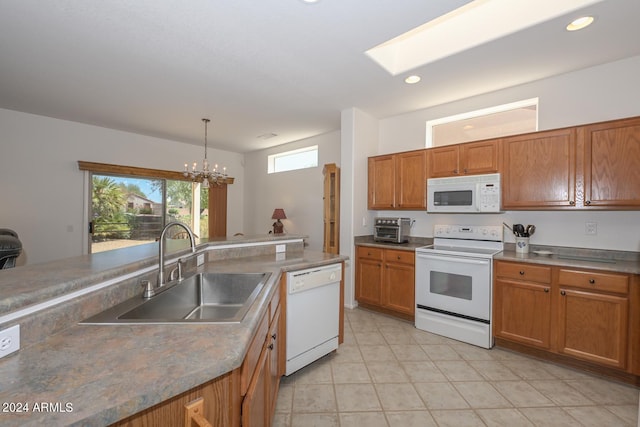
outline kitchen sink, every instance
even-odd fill
[[[81,322],[83,324],[173,324],[196,323],[240,323],[269,278],[271,273],[221,273],[203,272],[186,278],[179,282],[171,282],[159,289],[156,295],[146,300],[137,296]]]

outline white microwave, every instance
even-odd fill
[[[501,212],[501,197],[500,174],[492,174],[461,176],[457,177],[433,178],[427,180],[427,213],[496,213]]]

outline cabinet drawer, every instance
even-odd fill
[[[585,271],[564,269],[560,269],[559,274],[558,281],[561,286],[569,286],[577,288],[624,294],[628,294],[629,288],[629,276],[606,273],[600,273]]]
[[[395,262],[409,264],[415,265],[415,254],[413,251],[395,250],[386,250],[385,255],[385,262]]]
[[[551,283],[551,267],[540,266],[529,264],[501,262],[497,262],[496,267],[496,274],[500,277],[544,283]]]
[[[259,360],[262,350],[264,346],[269,327],[269,317],[267,313],[265,313],[258,326],[257,331],[250,345],[241,368],[241,394],[244,395],[247,391],[250,382]]]
[[[366,258],[378,260],[382,261],[383,255],[383,249],[371,247],[359,246],[357,254],[359,258]]]

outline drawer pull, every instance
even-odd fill
[[[547,293],[549,292],[549,288],[544,288],[544,292]]]
[[[565,294],[567,293],[563,290],[559,293],[563,296],[567,295]]]
[[[595,284],[595,279],[589,279],[589,283],[591,284]]]
[[[401,256],[397,256],[397,259],[400,260],[401,258]]]
[[[274,348],[273,342],[272,344],[271,344],[267,347],[271,350],[275,349]]]
[[[524,275],[526,273],[523,271],[519,271],[520,276],[521,275]]]
[[[272,336],[272,339],[275,340],[277,335],[275,332]]]

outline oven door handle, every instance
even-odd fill
[[[462,263],[478,265],[484,265],[489,264],[490,260],[488,259],[473,259],[465,257],[450,255],[439,255],[431,254],[417,253],[416,256],[421,259],[429,259],[439,261],[459,262]]]

